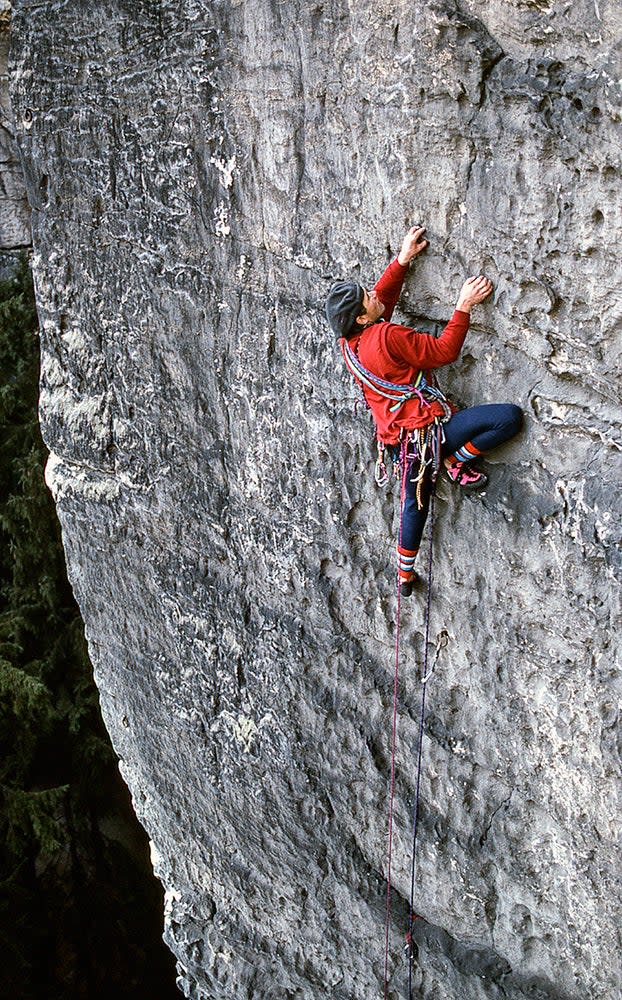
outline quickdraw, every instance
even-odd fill
[[[387,445],[377,441],[377,457],[375,465],[375,482],[380,487],[384,487],[389,479],[386,462],[387,451],[393,463],[393,475],[395,479],[401,479],[404,470],[417,485],[416,491],[418,508],[423,508],[422,487],[429,467],[433,481],[437,480],[441,459],[441,448],[445,438],[443,427],[444,418],[436,417],[424,427],[408,431],[403,431],[400,445]]]
[[[416,489],[417,505],[420,510],[423,506],[422,491],[424,482],[429,468],[433,485],[438,477],[441,459],[441,450],[445,437],[441,418],[436,417],[429,425],[410,432],[409,448],[406,453],[406,461],[410,461],[410,468],[414,470],[410,480],[416,482]]]

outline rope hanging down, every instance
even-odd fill
[[[424,649],[422,671],[417,763],[415,800],[413,808],[413,828],[411,854],[411,878],[408,928],[406,936],[408,955],[408,992],[409,1000],[413,998],[412,986],[414,962],[413,929],[416,918],[414,906],[416,871],[416,854],[422,761],[422,754],[427,684],[430,675],[428,671],[428,657],[433,561],[433,535],[435,511],[435,481],[433,481],[430,501],[429,536],[427,588],[424,634]]]
[[[411,879],[408,922],[406,937],[408,957],[408,1000],[413,1000],[413,973],[414,967],[413,928],[417,916],[414,909],[416,870],[416,854],[422,763],[422,755],[427,681],[434,670],[428,671],[428,656],[433,565],[433,536],[435,509],[435,494],[439,463],[438,458],[433,464],[429,474],[431,483],[427,585],[424,630],[424,648],[422,669],[415,793],[411,855]],[[390,787],[389,799],[387,875],[387,896],[385,926],[384,986],[384,1000],[388,1000],[391,909],[391,883],[395,778],[400,642],[400,580],[397,576],[397,597],[393,699]],[[397,544],[401,546],[401,528],[408,467],[408,438],[401,443],[400,456],[401,474],[400,503],[400,525]]]
[[[388,1000],[388,966],[390,950],[391,898],[391,877],[393,826],[393,811],[395,784],[395,772],[399,665],[401,594],[399,576],[397,576],[397,601],[393,700],[390,785],[389,798],[388,833],[387,877],[387,893],[385,923],[384,989],[384,1000]],[[401,472],[400,495],[400,517],[397,543],[401,545],[402,533],[401,527],[406,485],[407,465],[407,439],[401,442],[400,454]]]

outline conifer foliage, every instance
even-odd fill
[[[0,955],[0,994],[11,998],[58,1000],[87,997],[175,997],[173,961],[161,941],[162,892],[150,872],[145,835],[134,817],[101,719],[80,617],[68,583],[55,508],[42,478],[47,455],[37,420],[39,349],[36,313],[29,264],[24,255],[10,278],[0,282],[0,511]]]

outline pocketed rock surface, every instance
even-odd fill
[[[11,6],[9,0],[0,0],[0,277],[3,281],[12,271],[13,253],[30,248],[30,215],[19,155],[15,140],[15,131],[13,123],[10,104],[7,68],[10,32]]]
[[[105,719],[166,890],[166,940],[178,959],[180,990],[196,1000],[358,1000],[382,995],[395,596],[394,561],[398,495],[374,486],[372,429],[323,319],[323,301],[332,278],[353,275],[369,286],[395,253],[407,226],[425,221],[431,245],[409,273],[400,317],[423,331],[441,330],[466,275],[484,272],[495,282],[494,300],[478,308],[460,360],[441,375],[444,388],[463,403],[516,401],[526,413],[521,437],[489,456],[490,485],[482,498],[465,498],[443,483],[436,506],[434,581],[415,905],[415,995],[423,1000],[613,1000],[620,991],[618,682],[619,481],[620,167],[620,7],[612,0],[449,0],[345,3],[196,0],[17,0],[12,23],[12,103],[32,214],[35,276],[42,333],[41,422],[51,452],[46,475],[61,517],[70,578],[83,614]],[[404,945],[423,644],[424,598],[414,596],[402,610],[389,997],[408,996]]]

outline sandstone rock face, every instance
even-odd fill
[[[436,0],[430,3],[110,0],[100,3],[18,0],[13,13],[12,99],[33,216],[34,264],[43,339],[41,416],[72,583],[83,613],[106,721],[167,891],[167,940],[177,957],[184,996],[199,998],[368,998],[382,993],[395,594],[393,558],[398,496],[374,487],[371,423],[351,406],[356,394],[323,321],[322,303],[331,278],[351,274],[371,284],[397,249],[406,226],[425,220],[432,245],[408,276],[402,316],[425,331],[441,328],[465,275],[486,271],[496,283],[494,302],[478,308],[461,360],[443,374],[443,385],[465,403],[511,400],[525,408],[526,427],[518,441],[491,455],[491,484],[482,499],[466,499],[442,486],[437,505],[431,635],[435,671],[428,684],[416,898],[416,995],[427,1000],[610,1000],[619,994],[619,775],[615,621],[619,574],[618,423],[620,167],[619,6],[611,0]],[[403,611],[389,996],[407,996],[403,947],[417,742],[423,601],[415,597]]]
[[[15,141],[15,133],[10,106],[7,66],[8,58],[11,5],[7,0],[0,0],[0,273],[5,263],[1,251],[13,251],[30,247],[30,213],[18,151]],[[10,258],[6,261],[10,268]]]

